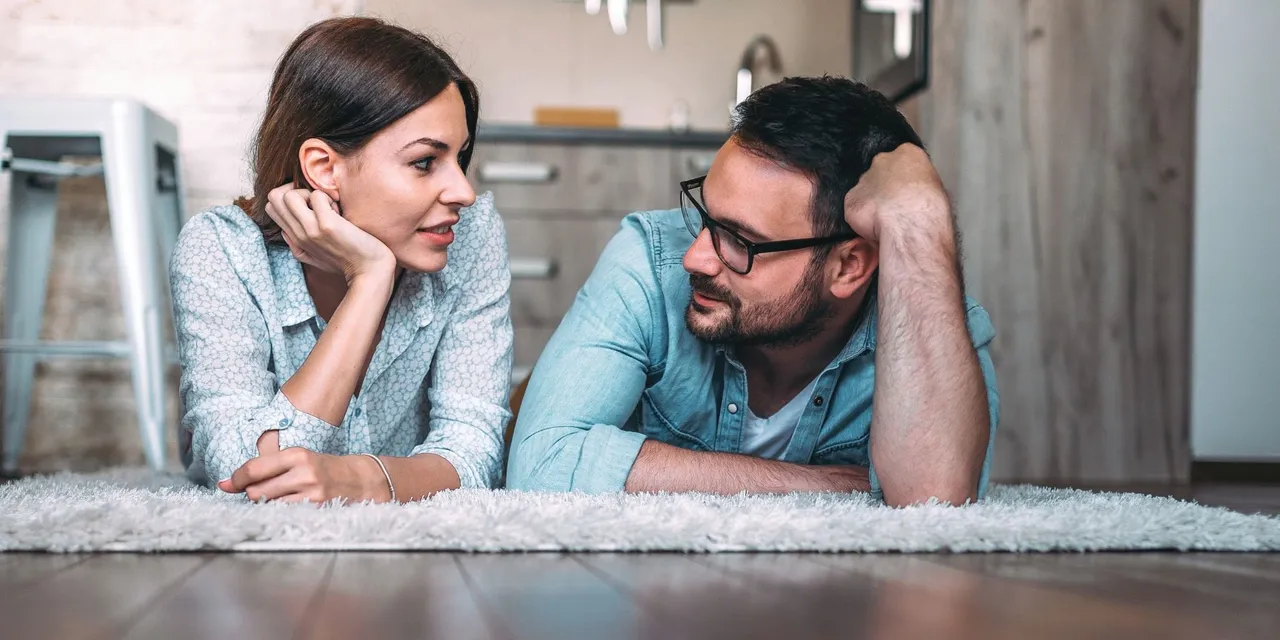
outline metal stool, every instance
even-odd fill
[[[166,279],[169,260],[183,220],[176,126],[138,102],[126,99],[0,98],[0,151],[6,152],[0,168],[11,174],[9,231],[4,334],[0,342],[4,371],[4,430],[3,471],[13,472],[24,444],[36,360],[59,356],[129,358],[140,431],[148,464],[156,470],[165,468],[166,438],[164,396],[166,353],[163,316],[169,312]],[[61,176],[104,174],[127,333],[125,342],[43,342],[39,341],[55,225],[57,180]],[[102,164],[85,168],[60,162],[67,155],[101,156]]]

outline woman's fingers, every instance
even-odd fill
[[[313,257],[300,247],[296,240],[292,236],[292,234],[282,229],[282,236],[286,244],[289,248],[293,256],[300,262],[316,267],[323,268]]]
[[[317,190],[310,193],[308,199],[310,208],[323,223],[326,218],[335,217],[339,217],[336,210],[336,202],[331,199],[327,194],[322,191]]]
[[[295,189],[285,194],[283,198],[284,205],[291,217],[297,221],[299,229],[294,232],[296,239],[306,241],[319,237],[320,231],[315,214],[310,207],[308,190]]]
[[[248,487],[286,473],[296,465],[296,458],[279,454],[272,454],[251,459],[235,471],[227,481],[219,483],[219,487],[230,493],[241,493]]]
[[[277,224],[280,228],[282,237],[293,253],[296,256],[300,250],[293,230],[286,225],[281,223],[277,219]],[[276,220],[275,215],[271,219]],[[268,212],[272,211],[269,207]]]
[[[323,504],[325,501],[313,490],[299,492],[288,494],[275,499],[274,501],[284,503],[294,504],[308,501],[315,504]]]
[[[288,230],[296,240],[304,232],[298,222],[290,212],[284,201],[286,194],[294,190],[294,186],[290,183],[271,190],[266,197],[268,201],[264,208],[269,217],[283,230]]]
[[[285,473],[251,485],[245,488],[245,494],[251,501],[274,500],[304,491],[307,488],[302,480],[302,475],[294,468]]]

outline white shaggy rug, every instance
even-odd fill
[[[112,551],[453,550],[478,551],[750,551],[899,552],[1080,551],[1159,549],[1194,550],[1280,551],[1280,517],[1249,515],[1169,498],[1024,486],[995,486],[983,503],[957,508],[933,505],[894,509],[875,504],[865,495],[797,494],[784,496],[634,495],[597,496],[474,490],[445,492],[432,499],[408,505],[306,505],[252,504],[243,498],[193,486],[180,475],[116,469],[105,473],[40,476],[0,485],[0,550]]]

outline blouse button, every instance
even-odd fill
[[[738,410],[738,408],[736,404],[732,403],[730,403],[727,408],[730,414],[736,414]]]

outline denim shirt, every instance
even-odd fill
[[[300,263],[282,243],[265,244],[260,229],[236,206],[213,207],[185,223],[169,266],[176,333],[182,366],[180,450],[190,478],[206,485],[225,478],[258,453],[256,443],[263,432],[277,429],[280,448],[301,447],[323,454],[440,455],[454,467],[463,487],[493,487],[499,482],[503,465],[503,434],[510,418],[509,401],[513,334],[509,314],[510,277],[505,231],[490,194],[482,194],[472,206],[462,209],[444,270],[436,273],[404,272],[389,303],[383,328],[358,395],[351,398],[340,424],[330,424],[295,407],[280,389],[306,361],[326,327],[309,293]]]
[[[507,487],[527,490],[621,492],[644,440],[650,438],[690,450],[740,453],[748,400],[746,372],[729,347],[703,342],[689,333],[684,320],[691,293],[688,274],[682,267],[682,257],[693,241],[678,209],[630,214],[625,218],[536,364],[515,428],[508,468]],[[867,312],[843,349],[821,374],[781,461],[819,465],[857,465],[869,468],[873,496],[884,498],[869,452],[876,346],[876,304],[867,304]],[[990,410],[990,437],[979,483],[979,496],[986,493],[1000,404],[988,345],[995,335],[987,312],[967,298],[967,323],[985,380]]]

